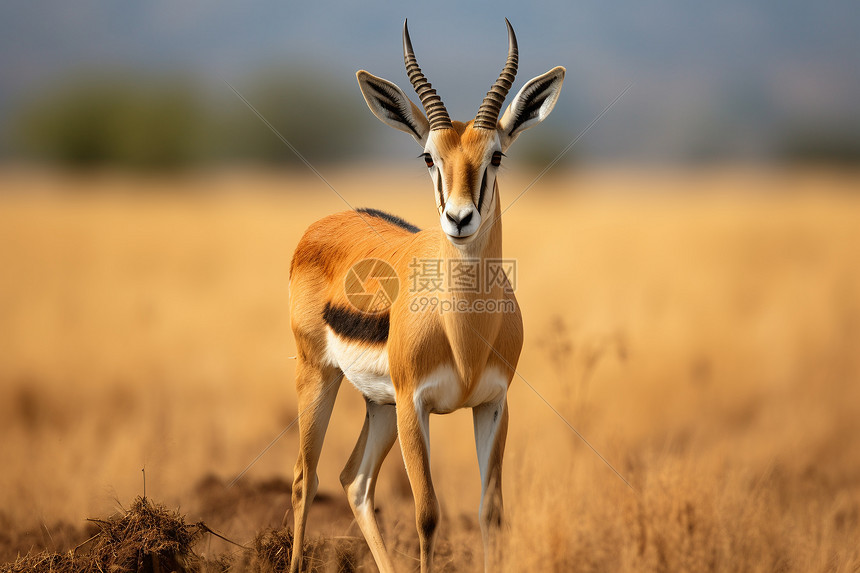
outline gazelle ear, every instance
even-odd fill
[[[566,69],[560,66],[554,68],[546,73],[531,80],[519,91],[499,122],[502,148],[507,149],[520,133],[544,120],[551,112],[560,94]]]
[[[375,76],[364,70],[359,70],[356,75],[360,89],[368,106],[375,116],[388,125],[411,135],[423,148],[430,130],[428,120],[416,105],[412,103],[400,88],[392,82]]]

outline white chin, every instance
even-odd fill
[[[462,246],[467,245],[473,241],[477,237],[477,232],[467,236],[456,236],[445,233],[450,242],[456,246]]]

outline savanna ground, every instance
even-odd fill
[[[504,475],[508,526],[504,571],[860,571],[860,175],[805,171],[773,172],[737,169],[677,171],[604,169],[556,175],[527,192],[505,215],[505,256],[517,259],[517,294],[523,309],[526,339],[518,371],[632,484],[632,490],[518,377],[509,392],[511,418]],[[142,467],[146,469],[146,495],[239,543],[251,544],[260,531],[279,527],[286,508],[298,441],[293,427],[252,465],[256,457],[296,416],[287,296],[289,259],[300,236],[309,223],[346,205],[313,175],[240,172],[142,178],[111,174],[76,176],[6,169],[0,182],[0,564],[36,550],[66,551],[93,534],[86,517],[105,517],[143,493]],[[475,571],[482,565],[477,509],[480,490],[469,411],[432,419],[433,474],[444,512],[436,563],[445,571]],[[320,496],[309,518],[313,538],[362,544],[337,479],[363,423],[363,402],[354,389],[343,386],[322,456]],[[392,172],[372,188],[366,173],[340,171],[326,175],[351,205],[384,207],[424,227],[436,224],[430,185],[419,168],[412,172]],[[383,468],[377,498],[382,529],[401,569],[414,569],[417,540],[408,483],[396,445]],[[250,566],[244,551],[208,534],[195,547],[202,556],[227,555],[236,571]],[[501,196],[507,205],[529,181],[504,173]],[[374,568],[359,551],[361,570]]]

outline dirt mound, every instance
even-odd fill
[[[29,553],[13,562],[0,566],[0,573],[36,572],[67,573],[73,572],[132,571],[143,573],[158,573],[165,571],[196,573],[220,571],[226,571],[230,563],[224,559],[208,560],[197,555],[193,550],[194,544],[210,530],[202,522],[197,524],[186,524],[183,516],[141,497],[137,497],[127,511],[113,516],[105,520],[91,519],[98,529],[97,533],[73,550],[66,553],[44,551]]]

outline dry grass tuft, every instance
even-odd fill
[[[199,556],[193,551],[193,547],[209,529],[203,524],[186,524],[183,516],[139,496],[129,509],[106,520],[90,519],[98,528],[98,533],[73,550],[65,553],[42,551],[28,554],[9,564],[0,566],[1,573],[45,572],[55,573],[119,571],[134,571],[142,573],[158,573],[164,571],[183,573],[196,573],[226,571],[230,565],[227,559],[210,561]],[[90,549],[80,549],[88,544]]]
[[[312,573],[334,572],[341,573],[349,573],[360,570],[374,570],[375,566],[368,547],[362,538],[317,536],[305,541],[303,570]],[[258,573],[281,573],[289,571],[293,547],[293,532],[289,529],[267,529],[257,534],[253,546],[253,551],[246,555],[244,561],[235,564],[234,570]]]

